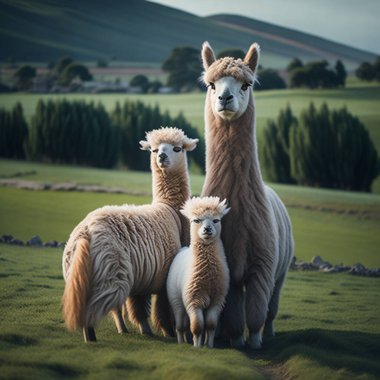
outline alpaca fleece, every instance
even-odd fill
[[[132,205],[114,206],[105,206],[90,213],[72,232],[65,248],[62,261],[63,273],[66,283],[63,299],[63,311],[67,327],[71,330],[83,328],[85,333],[85,340],[95,340],[95,333],[93,329],[104,315],[112,310],[119,332],[126,332],[121,310],[127,298],[137,296],[130,302],[132,318],[149,332],[150,328],[147,322],[147,312],[141,313],[145,308],[146,301],[151,294],[157,294],[157,314],[166,308],[162,305],[167,305],[166,288],[166,279],[171,261],[181,246],[181,238],[189,234],[181,232],[188,229],[188,221],[183,228],[179,211],[190,194],[189,178],[187,168],[186,151],[194,149],[198,140],[189,139],[182,131],[176,128],[163,128],[147,133],[147,141],[140,141],[143,150],[151,150],[151,161],[153,192],[153,200],[151,205],[136,206]],[[167,166],[159,167],[157,149],[162,146],[166,148],[171,147],[171,160]],[[161,323],[165,316],[155,314],[152,318]],[[172,143],[182,148],[178,153],[173,153]]]
[[[243,335],[246,321],[250,333],[249,344],[254,348],[259,348],[261,341],[260,330],[265,325],[266,332],[273,334],[272,322],[277,313],[280,291],[293,255],[294,245],[290,220],[285,207],[274,191],[264,185],[259,164],[256,137],[254,93],[249,89],[248,106],[239,118],[225,119],[213,110],[211,95],[212,88],[208,88],[205,104],[206,170],[206,177],[201,196],[214,195],[226,200],[231,207],[231,211],[223,220],[222,239],[226,254],[231,276],[230,288],[225,309],[222,315],[224,333],[230,338],[233,345],[243,345]],[[259,49],[257,44],[252,45],[243,61],[233,59],[229,57],[216,60],[210,45],[206,42],[203,46],[202,55],[205,72],[203,77],[206,83],[215,82],[226,76],[231,76],[242,84],[254,82],[259,59]]]

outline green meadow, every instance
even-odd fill
[[[197,350],[188,345],[177,345],[175,340],[158,336],[151,338],[141,336],[129,325],[130,334],[119,336],[110,318],[104,318],[97,331],[99,342],[85,345],[80,333],[67,333],[61,316],[60,301],[64,286],[61,269],[62,249],[19,247],[0,244],[0,379],[60,379],[66,378],[89,379],[107,379],[119,377],[129,379],[316,379],[380,379],[380,280],[343,274],[330,274],[315,272],[290,272],[283,290],[279,314],[276,323],[277,336],[265,341],[262,351],[237,351],[221,346],[212,350],[204,348]],[[126,194],[41,190],[29,190],[0,186],[0,235],[10,234],[25,241],[38,234],[44,242],[52,240],[66,241],[73,228],[89,212],[106,204],[142,204],[151,202],[151,177],[149,173],[134,172],[121,169],[107,170],[0,159],[0,179],[8,178],[32,181],[41,184],[72,183],[125,189]],[[359,262],[370,268],[380,267],[380,179],[374,182],[373,193],[358,193],[271,184],[286,205],[292,220],[297,260],[308,261],[317,254],[334,264],[352,265]],[[353,82],[348,88],[340,90],[293,90],[256,92],[256,102],[259,134],[268,118],[275,118],[279,110],[289,104],[297,115],[312,101],[318,106],[326,101],[331,109],[344,106],[364,121],[380,153],[380,86],[364,86]],[[0,95],[0,106],[9,108],[18,101],[22,102],[27,119],[32,116],[38,99],[49,97],[80,99],[102,103],[110,111],[117,101],[138,99],[150,104],[157,104],[175,116],[180,110],[198,129],[203,130],[203,93],[177,95],[56,95],[14,94]],[[192,194],[200,194],[204,177],[191,173]]]
[[[81,332],[71,333],[65,330],[60,308],[60,302],[64,285],[61,272],[61,251],[57,249],[6,246],[1,243],[0,248],[0,369],[0,379],[110,379],[114,378],[137,379],[293,379],[378,379],[380,372],[380,324],[379,279],[358,277],[346,274],[332,275],[321,273],[290,272],[283,290],[280,309],[276,324],[277,336],[264,341],[263,349],[257,352],[248,350],[239,351],[221,346],[212,349],[202,348],[198,350],[189,345],[177,345],[175,338],[164,338],[157,334],[152,338],[139,335],[133,327],[128,325],[129,333],[123,336],[118,335],[110,317],[104,318],[97,330],[98,343],[84,344]]]

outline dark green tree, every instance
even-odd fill
[[[31,127],[27,147],[29,159],[41,161],[61,163],[85,165],[109,168],[117,164],[119,156],[119,127],[113,124],[108,114],[101,104],[96,105],[92,103],[88,104],[82,101],[71,102],[64,100],[39,101],[31,122]]]
[[[354,116],[349,113],[346,108],[334,111],[330,111],[325,103],[318,111],[312,103],[307,110],[302,112],[298,123],[290,129],[290,150],[291,174],[298,184],[317,187],[323,187],[357,191],[370,191],[372,183],[379,173],[379,159],[375,148],[364,125]]]
[[[355,74],[359,79],[366,81],[372,81],[375,79],[376,75],[373,65],[368,62],[362,62],[359,67],[356,69]]]
[[[20,90],[25,90],[29,89],[32,85],[32,81],[36,76],[36,69],[33,67],[29,65],[24,65],[14,72],[14,77],[16,81],[16,88]]]
[[[21,159],[25,158],[25,152],[24,145],[28,137],[28,127],[23,114],[22,104],[18,103],[10,110],[0,109],[0,157]]]
[[[225,49],[219,52],[219,53],[216,58],[219,59],[225,57],[232,57],[236,59],[240,59],[239,58],[243,60],[245,56],[245,52],[241,49],[229,48],[231,49]]]
[[[289,73],[293,70],[296,69],[298,69],[303,67],[303,65],[302,61],[298,58],[294,58],[288,65],[286,69]]]
[[[337,79],[338,86],[340,86],[344,87],[346,82],[347,74],[345,67],[341,61],[342,60],[337,60],[336,65],[335,63],[335,68]]]
[[[176,91],[188,91],[199,87],[198,80],[201,74],[201,64],[199,50],[191,47],[178,47],[173,49],[170,56],[165,61],[162,66],[163,70],[168,73],[168,79],[167,84]]]
[[[148,90],[150,85],[149,80],[145,75],[141,75],[141,74],[133,77],[130,81],[130,85],[133,86],[140,87],[143,93],[147,93]]]
[[[281,110],[279,115],[277,121],[269,120],[266,127],[263,131],[260,147],[260,152],[261,160],[266,178],[271,182],[288,183],[293,183],[295,182],[291,175],[290,168],[289,142],[290,132],[291,128],[297,125],[297,119],[295,118],[289,105],[288,105],[285,110]]]
[[[278,73],[278,72],[272,69],[263,69],[258,71],[258,84],[255,85],[255,89],[258,90],[283,89],[286,88],[286,83]]]
[[[60,84],[65,85],[65,86],[70,85],[74,78],[78,78],[82,81],[90,81],[94,78],[93,77],[88,68],[85,66],[81,64],[74,62],[65,67],[59,78]]]
[[[375,61],[373,65],[373,67],[375,74],[375,80],[379,82],[380,82],[380,57],[378,57]]]

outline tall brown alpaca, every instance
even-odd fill
[[[222,326],[224,334],[229,338],[232,345],[237,347],[244,345],[244,329],[246,324],[249,331],[248,344],[253,348],[260,348],[262,340],[261,333],[263,326],[265,334],[274,335],[273,321],[277,313],[280,293],[294,250],[291,223],[285,207],[274,191],[264,185],[258,159],[255,120],[255,107],[252,89],[259,60],[259,45],[253,44],[243,60],[227,57],[217,60],[210,45],[205,41],[202,50],[202,58],[205,71],[203,78],[208,88],[205,104],[206,174],[202,197],[211,195],[226,199],[232,210],[223,220],[222,238],[230,271],[230,287],[225,308],[222,315]]]

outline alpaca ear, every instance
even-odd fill
[[[216,60],[215,55],[213,50],[208,42],[209,41],[205,41],[202,46],[202,61],[204,69],[207,70],[211,65]]]
[[[227,203],[227,199],[224,199],[219,205],[222,209],[222,216],[224,216],[232,209],[230,208],[225,207],[227,206],[226,201]]]
[[[231,210],[230,206],[229,208],[225,208],[223,211],[223,216],[224,216],[229,213],[230,209]]]
[[[186,139],[188,140],[184,142],[183,147],[186,151],[190,151],[194,150],[197,145],[197,144],[199,141],[199,139]]]
[[[181,209],[179,210],[181,214],[187,218],[188,218],[188,216],[185,209]]]
[[[251,70],[255,73],[258,67],[259,60],[260,56],[260,47],[257,43],[253,43],[250,47],[244,59],[244,63],[249,66]]]
[[[139,143],[140,145],[140,149],[143,150],[150,150],[150,145],[147,141],[143,140],[142,139]]]

